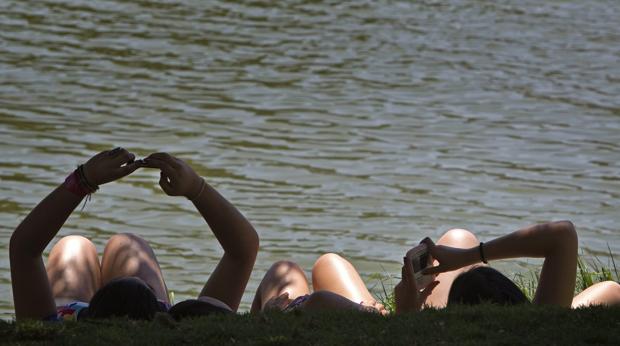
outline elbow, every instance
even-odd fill
[[[24,251],[20,243],[19,236],[16,230],[12,235],[9,242],[9,254],[10,262],[15,262],[18,256],[19,255],[23,255]]]
[[[258,253],[260,244],[259,237],[255,230],[252,228],[244,237],[241,243],[233,250],[229,252],[231,256],[242,262],[254,264]]]
[[[257,233],[253,228],[251,233],[250,231],[250,236],[249,237],[247,247],[247,252],[248,254],[252,254],[253,259],[255,259],[259,250],[260,242],[260,241],[259,237]]]
[[[9,257],[11,262],[15,261],[19,258],[35,258],[42,255],[43,250],[39,251],[34,249],[29,239],[24,239],[24,235],[19,233],[19,226],[13,233],[9,241]]]

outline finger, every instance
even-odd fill
[[[174,179],[178,178],[178,176],[177,171],[166,162],[159,159],[152,158],[148,158],[144,160],[145,162],[145,167],[153,168],[157,168],[164,172],[166,176],[171,177]]]
[[[413,282],[415,285],[414,271],[413,264],[409,258],[405,258],[405,262],[403,268],[403,280],[408,283],[409,283]]]
[[[159,183],[162,188],[166,194],[171,195],[169,196],[174,196],[174,190],[170,184],[166,175],[162,172],[160,172],[160,178]]]
[[[140,162],[131,162],[133,163],[129,163],[124,166],[120,167],[119,170],[120,177],[123,177],[128,175],[132,173],[136,170],[142,166]]]
[[[430,267],[428,267],[422,270],[422,274],[425,275],[432,275],[442,273],[446,271],[448,271],[445,267],[440,264],[441,265]]]
[[[172,167],[176,169],[178,169],[182,168],[182,165],[178,162],[176,158],[169,154],[164,152],[160,152],[158,153],[150,154],[148,158],[152,158],[160,160],[165,162]]]
[[[437,281],[434,281],[429,284],[426,287],[420,294],[420,299],[423,301],[427,300],[426,299],[438,285],[441,282]]]
[[[129,152],[125,149],[121,148],[119,151],[114,154],[111,158],[112,162],[117,165],[120,166],[124,164],[132,161],[135,159],[135,155]]]
[[[431,254],[432,257],[434,257],[435,253],[436,246],[434,242],[428,237],[426,237],[419,243],[425,244],[427,247],[429,254]]]

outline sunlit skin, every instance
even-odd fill
[[[577,255],[577,234],[572,222],[562,221],[530,226],[485,243],[483,247],[485,258],[489,261],[507,258],[530,257],[544,258],[543,268],[533,303],[541,305],[553,305],[576,308],[591,305],[602,305],[611,306],[620,304],[620,284],[610,281],[595,284],[574,297]],[[314,293],[310,294],[308,282],[302,269],[295,262],[285,261],[276,262],[265,275],[256,293],[252,307],[253,312],[270,309],[284,310],[296,297],[311,294],[300,308],[308,310],[359,309],[364,305],[373,308],[378,312],[385,313],[384,308],[375,302],[352,264],[336,254],[325,254],[317,260],[312,271]],[[425,270],[428,275],[435,275],[434,281],[422,288],[417,288],[411,259],[404,257],[401,273],[401,280],[394,288],[396,313],[407,313],[416,312],[426,307],[442,308],[446,307],[451,284],[457,276],[475,266],[485,266],[481,261],[479,248],[480,242],[474,234],[464,229],[452,229],[443,234],[435,244],[429,239],[424,239],[434,260],[433,266]]]
[[[114,279],[124,277],[135,277],[151,289],[159,300],[168,302],[167,290],[160,268],[153,251],[146,240],[134,234],[118,234],[111,237],[107,243],[100,262],[95,246],[88,238],[75,235],[64,237],[51,249],[46,269],[42,255],[44,249],[59,231],[69,216],[84,198],[67,189],[62,183],[36,206],[19,225],[11,236],[10,247],[11,278],[16,316],[17,320],[28,319],[43,319],[56,314],[56,306],[74,301],[88,302],[101,286]],[[224,254],[199,294],[199,298],[233,311],[237,310],[255,261],[258,249],[258,235],[252,226],[236,208],[207,183],[185,162],[166,153],[155,153],[142,160],[135,161],[135,155],[122,148],[100,152],[84,164],[84,174],[88,181],[95,185],[102,185],[122,178],[141,168],[151,168],[160,170],[160,186],[167,195],[184,197],[190,199],[224,249]]]
[[[536,305],[552,305],[575,308],[590,305],[605,305],[610,306],[620,304],[620,284],[609,281],[593,285],[574,297],[577,263],[578,238],[574,225],[568,221],[558,221],[530,226],[484,243],[483,252],[487,261],[525,257],[544,258],[538,286],[533,301]],[[479,246],[480,242],[473,233],[463,229],[454,229],[445,233],[436,244],[429,238],[422,241],[427,244],[431,256],[435,259],[434,266],[425,269],[424,273],[437,275],[436,280],[440,282],[425,300],[408,299],[416,302],[408,305],[400,303],[410,310],[419,309],[426,305],[441,308],[446,306],[450,287],[456,276],[474,266],[484,265],[481,261]],[[412,291],[403,292],[405,296],[413,294]],[[397,298],[397,310],[400,304]]]
[[[308,281],[302,268],[294,262],[288,261],[281,261],[274,263],[264,276],[256,292],[251,309],[253,313],[272,309],[279,310],[285,310],[290,303],[297,298],[305,295],[309,295],[307,299],[299,308],[305,310],[353,310],[386,314],[385,308],[374,299],[356,270],[350,262],[336,254],[328,253],[318,258],[312,269],[312,280],[313,292],[310,293]]]

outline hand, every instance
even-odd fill
[[[289,298],[289,292],[285,292],[281,294],[281,295],[273,297],[266,302],[262,309],[264,311],[283,311],[293,300]]]
[[[435,245],[431,239],[427,237],[421,242],[426,244],[430,255],[440,263],[436,266],[432,267],[427,267],[421,271],[425,275],[438,274],[444,272],[455,270],[474,263],[476,262],[469,263],[469,249],[457,248],[441,245]]]
[[[96,186],[117,180],[132,173],[137,169],[141,167],[141,162],[134,162],[135,155],[129,152],[125,149],[119,147],[112,150],[104,151],[97,154],[88,160],[83,166],[85,179],[91,184]]]
[[[144,159],[144,167],[153,168],[157,168],[161,170],[159,184],[167,195],[172,196],[184,196],[189,199],[196,198],[201,191],[204,181],[187,163],[166,153],[154,153]]]
[[[414,312],[419,311],[426,300],[433,290],[439,283],[439,281],[434,281],[429,284],[421,291],[418,290],[414,275],[414,270],[412,262],[409,258],[405,257],[402,269],[402,280],[394,287],[396,313]]]

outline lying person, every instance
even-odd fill
[[[293,311],[297,309],[308,310],[347,309],[359,311],[387,314],[385,308],[374,299],[366,287],[360,276],[352,264],[337,254],[329,253],[321,256],[315,263],[312,270],[312,284],[314,292],[310,293],[308,281],[302,268],[296,263],[289,261],[279,261],[273,264],[267,272],[260,283],[251,307],[250,313],[269,310]]]
[[[476,304],[487,302],[505,305],[529,302],[527,298],[514,283],[499,272],[485,264],[490,260],[523,257],[540,257],[545,258],[533,304],[548,304],[574,308],[591,305],[620,305],[620,284],[608,281],[595,284],[574,297],[577,262],[577,235],[572,223],[564,221],[531,226],[485,243],[480,242],[471,232],[461,229],[454,229],[447,232],[439,239],[436,245],[428,238],[422,241],[427,246],[436,266],[425,269],[423,273],[433,276],[426,287],[417,287],[413,264],[408,253],[404,260],[401,280],[394,288],[396,313],[416,312],[427,306],[441,308],[454,304]],[[341,257],[334,254],[320,256],[312,269],[312,278],[314,293],[310,294],[306,277],[302,269],[296,263],[285,261],[277,262],[269,269],[258,288],[252,307],[252,312],[273,309],[288,311],[295,309],[313,310],[330,309],[346,309],[387,313],[382,305],[376,303],[352,265]]]
[[[532,303],[542,305],[552,305],[575,308],[592,305],[620,305],[620,285],[614,281],[599,282],[574,296],[576,278],[578,238],[573,223],[566,221],[540,224],[524,228],[485,243],[481,242],[471,232],[461,229],[450,230],[441,237],[435,245],[428,237],[423,241],[428,247],[429,254],[435,259],[435,266],[424,269],[423,273],[436,276],[437,285],[424,301],[416,301],[412,309],[418,309],[424,305],[440,308],[454,304],[476,304],[487,302],[508,305],[528,302],[527,298],[514,283],[498,271],[486,265],[488,261],[503,259],[526,257],[544,258],[538,285]]]
[[[66,180],[35,207],[17,227],[10,240],[10,253],[11,273],[16,319],[61,320],[81,317],[104,318],[115,316],[126,316],[132,319],[151,319],[157,311],[167,311],[170,305],[164,279],[153,251],[145,240],[134,234],[116,234],[108,240],[100,263],[94,244],[87,238],[75,235],[64,237],[53,247],[49,255],[47,268],[43,262],[42,253],[73,211],[86,196],[96,191],[99,186],[131,174],[140,167],[158,168],[161,172],[159,184],[169,196],[183,196],[190,199],[209,225],[225,252],[222,258],[204,286],[197,300],[188,302],[194,307],[198,303],[203,311],[236,311],[252,270],[258,249],[258,237],[253,227],[238,210],[200,177],[183,161],[164,153],[153,154],[144,160],[135,161],[135,155],[121,148],[96,154],[68,176]]]

